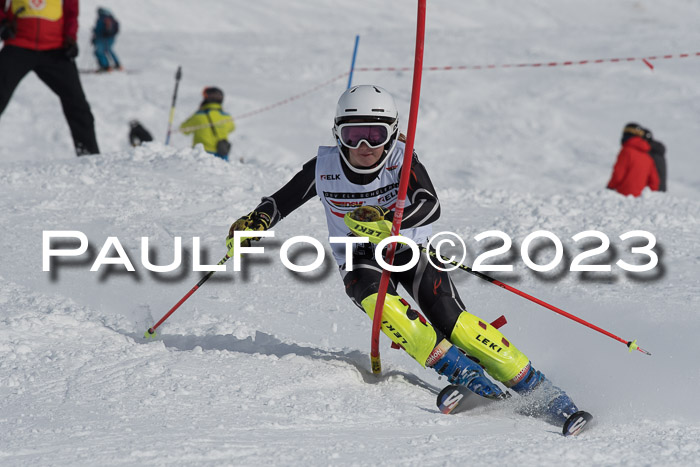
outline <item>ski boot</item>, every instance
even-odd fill
[[[450,383],[463,386],[476,394],[489,399],[505,399],[509,397],[509,393],[505,393],[494,383],[486,377],[482,368],[470,359],[455,346],[444,339],[436,348],[431,356],[435,355],[437,351],[441,349],[442,353],[437,361],[431,364],[430,359],[426,366],[432,367],[441,375],[445,375]]]
[[[544,374],[536,370],[529,363],[524,376],[517,384],[510,386],[512,390],[525,397],[527,402],[521,409],[522,414],[544,419],[552,424],[560,426],[566,422],[571,416],[580,411],[569,396],[561,389],[555,386],[546,378]]]

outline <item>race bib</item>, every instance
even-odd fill
[[[38,18],[53,21],[59,20],[62,16],[63,4],[63,0],[21,0],[12,2],[13,10],[15,14],[20,8],[24,7],[24,10],[20,13],[20,17],[27,18]]]

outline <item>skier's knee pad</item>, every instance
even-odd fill
[[[411,309],[408,304],[398,296],[386,294],[382,315],[381,329],[391,340],[400,346],[424,367],[430,354],[437,344],[443,337],[438,338],[438,332],[416,311]],[[373,319],[378,294],[374,293],[365,298],[361,303],[362,307],[370,318]]]
[[[463,311],[460,315],[451,333],[450,341],[467,352],[468,355],[477,359],[479,364],[484,367],[492,377],[508,386],[517,383],[521,377],[520,373],[529,365],[529,359],[510,342],[504,337],[502,333],[488,323],[467,312]]]

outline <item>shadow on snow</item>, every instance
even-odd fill
[[[199,336],[177,335],[159,335],[157,339],[163,342],[166,347],[182,351],[189,351],[199,346],[203,350],[215,350],[274,356],[281,358],[290,354],[317,360],[344,362],[354,367],[362,377],[365,383],[374,384],[385,381],[394,377],[400,377],[412,384],[437,394],[441,389],[425,382],[415,375],[396,370],[383,371],[380,376],[376,376],[368,369],[369,355],[358,350],[350,351],[334,351],[283,342],[275,337],[263,332],[256,331],[255,337],[238,338],[232,335],[213,335]],[[145,343],[152,342],[152,339],[145,339],[142,335],[135,333],[125,333],[137,343]]]

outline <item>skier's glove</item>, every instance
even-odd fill
[[[270,216],[264,212],[253,211],[248,214],[240,218],[233,223],[230,228],[229,233],[226,239],[226,244],[228,251],[228,256],[232,258],[235,246],[234,231],[264,231],[270,228],[271,222]],[[260,240],[260,237],[247,237],[240,239],[240,245],[246,247],[250,246],[251,242]]]
[[[16,16],[10,20],[6,19],[0,22],[0,40],[7,40],[12,39],[16,36],[17,22]]]
[[[388,218],[391,212],[389,209],[379,206],[362,206],[353,210],[350,214],[353,220],[365,222],[375,222],[383,220],[392,220]]]
[[[64,41],[63,50],[65,56],[69,59],[73,59],[77,57],[79,52],[78,46],[75,40],[70,37],[66,37]]]
[[[376,244],[385,238],[389,237],[391,233],[392,223],[387,217],[393,217],[391,211],[380,206],[362,206],[346,214],[344,218],[344,222],[354,235],[361,237],[368,237],[370,242]]]

